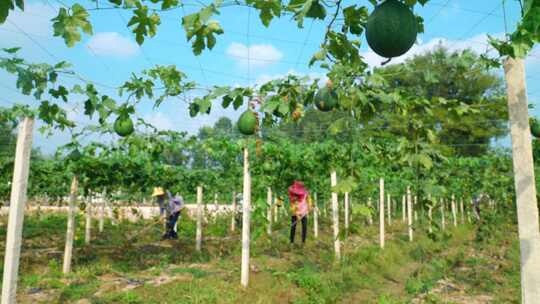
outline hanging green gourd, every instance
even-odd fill
[[[315,105],[320,111],[325,112],[333,111],[332,110],[337,107],[338,101],[338,97],[335,91],[332,86],[332,82],[329,80],[325,87],[318,90],[314,98]]]
[[[412,47],[416,40],[417,34],[417,20],[410,7],[397,0],[387,0],[376,7],[369,17],[366,28],[366,37],[369,47],[377,54],[386,58],[391,58],[400,56],[406,53]]]
[[[271,173],[273,171],[273,167],[271,163],[269,162],[271,161],[267,161],[263,163],[263,171],[266,173]]]
[[[120,115],[116,120],[114,124],[114,130],[119,136],[124,137],[131,135],[134,131],[134,127],[133,122],[129,116],[127,115]]]
[[[258,118],[256,113],[250,109],[249,109],[242,113],[237,123],[238,129],[242,134],[247,135],[251,135],[255,134],[256,131],[258,126]]]
[[[72,161],[79,161],[81,159],[82,155],[79,150],[80,149],[75,149],[68,155],[68,159]]]

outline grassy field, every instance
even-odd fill
[[[399,219],[389,226],[385,250],[378,248],[378,225],[370,226],[363,220],[355,218],[348,234],[343,236],[343,257],[341,261],[334,260],[330,221],[324,218],[320,224],[321,231],[319,239],[313,239],[311,221],[307,244],[290,246],[287,237],[287,220],[284,216],[274,227],[273,237],[262,235],[252,242],[251,251],[252,255],[249,289],[240,288],[240,231],[229,233],[229,218],[219,218],[205,224],[203,250],[199,254],[194,249],[195,222],[182,218],[179,227],[180,237],[178,241],[159,241],[161,225],[153,221],[125,222],[115,225],[106,221],[104,233],[98,234],[95,221],[91,245],[84,245],[84,220],[79,216],[75,246],[73,273],[64,277],[61,272],[66,220],[65,215],[29,215],[25,220],[24,235],[17,300],[21,303],[476,303],[519,303],[519,250],[514,215],[491,214],[480,228],[474,224],[459,225],[456,229],[450,225],[445,232],[438,232],[428,237],[424,223],[419,223],[414,242],[409,243],[405,227]],[[1,228],[2,247],[5,243],[5,217]]]

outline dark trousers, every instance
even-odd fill
[[[296,226],[299,219],[297,216],[292,216],[291,221],[290,240],[291,243],[295,243],[294,242],[296,231]],[[303,217],[302,217],[301,221],[302,225],[302,242],[304,243],[306,239],[307,231],[307,215]]]
[[[166,228],[166,232],[164,236],[162,237],[165,239],[176,239],[178,238],[177,234],[174,230],[174,227],[179,217],[180,213],[181,212],[177,212],[170,214],[167,219]]]
[[[243,213],[241,212],[237,212],[235,216],[236,228],[237,226],[240,230],[242,227],[243,217]]]

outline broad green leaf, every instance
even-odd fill
[[[430,170],[433,166],[433,162],[431,158],[428,155],[424,154],[418,154],[417,157],[418,162],[428,170]]]
[[[90,14],[79,4],[74,4],[69,11],[65,8],[60,8],[58,15],[52,19],[53,22],[54,36],[62,37],[67,46],[72,47],[81,40],[80,30],[81,31],[89,35],[93,34],[92,26],[88,19]]]
[[[264,26],[269,27],[270,23],[274,17],[281,17],[281,0],[248,0],[246,4],[252,5],[255,9],[259,10],[259,17]]]
[[[157,27],[161,24],[160,16],[156,13],[153,13],[149,15],[149,11],[148,7],[138,3],[136,3],[137,9],[133,11],[134,15],[128,23],[128,27],[131,27],[137,42],[140,46],[144,43],[145,37],[154,37],[157,31]]]
[[[351,34],[357,35],[361,35],[363,31],[363,26],[367,23],[368,13],[367,8],[362,6],[357,8],[356,5],[352,5],[343,9],[344,22],[346,27]]]
[[[179,0],[162,0],[161,10],[165,10],[178,6],[179,4]]]
[[[331,189],[332,192],[343,193],[349,193],[355,190],[358,186],[357,181],[352,177],[350,176],[346,178],[341,180],[333,187]]]
[[[16,53],[22,48],[18,47],[15,47],[13,48],[3,48],[2,50],[7,53],[11,54],[15,54]]]
[[[348,119],[346,118],[340,118],[331,123],[331,124],[328,128],[331,134],[335,135],[339,133],[344,132],[348,127]]]
[[[198,12],[183,17],[182,24],[186,33],[187,40],[190,41],[195,38],[192,42],[192,48],[195,55],[200,55],[205,48],[211,49],[215,46],[216,40],[215,36],[223,34],[223,30],[220,25],[216,20],[208,20],[212,15],[218,13],[217,9],[221,2],[217,0],[215,3],[208,6]]]
[[[288,9],[294,12],[294,18],[297,22],[298,27],[303,27],[303,22],[306,17],[315,19],[319,19],[323,20],[326,16],[326,11],[323,5],[317,0],[291,0],[288,5]]]
[[[21,9],[22,10],[24,10],[24,4],[23,0],[1,0],[0,3],[0,24],[4,23],[9,15],[9,11],[15,9],[15,5]]]

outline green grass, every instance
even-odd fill
[[[191,274],[194,278],[198,279],[206,277],[212,274],[204,270],[196,268],[176,268],[172,270],[172,273],[178,274],[183,273],[187,273]]]
[[[486,227],[478,229],[473,225],[450,227],[444,232],[438,231],[430,237],[421,229],[417,229],[414,242],[410,243],[406,235],[406,228],[397,219],[388,229],[386,246],[383,250],[378,247],[378,229],[376,225],[369,227],[361,220],[356,220],[342,246],[342,261],[335,261],[329,221],[324,218],[320,224],[322,230],[319,241],[310,237],[304,246],[288,244],[286,222],[274,225],[275,234],[271,237],[263,235],[252,243],[250,285],[246,290],[239,286],[241,250],[238,231],[230,238],[228,217],[216,218],[205,225],[202,253],[194,250],[195,222],[183,217],[180,224],[180,241],[159,242],[162,228],[161,224],[144,221],[114,225],[107,221],[104,233],[98,234],[94,226],[92,244],[87,246],[83,244],[84,221],[77,220],[77,236],[80,241],[76,243],[71,275],[65,276],[61,273],[62,256],[23,255],[31,250],[50,247],[63,248],[66,217],[61,215],[48,215],[39,217],[32,216],[26,218],[21,264],[19,291],[24,303],[29,290],[37,288],[51,292],[50,303],[72,303],[85,298],[94,303],[353,303],[407,303],[422,296],[425,303],[443,303],[445,294],[429,294],[443,280],[458,284],[468,296],[483,295],[491,296],[497,303],[519,303],[519,250],[515,224],[507,216],[493,215]],[[157,285],[151,282],[158,277],[172,277],[172,282]],[[130,290],[122,290],[129,282],[140,282],[140,286]],[[111,281],[120,284],[115,288]]]

